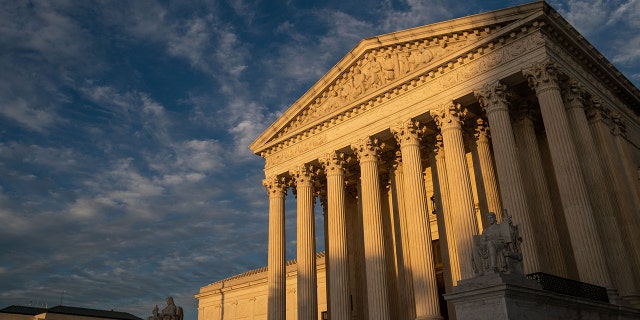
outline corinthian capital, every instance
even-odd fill
[[[289,173],[292,177],[295,182],[296,187],[312,187],[314,181],[316,177],[316,169],[312,166],[307,164],[303,164],[294,169],[290,170]]]
[[[616,111],[612,111],[611,114],[612,125],[612,129],[611,131],[614,135],[618,136],[626,137],[627,128],[625,123],[620,114]]]
[[[452,102],[447,103],[442,105],[437,109],[432,111],[431,114],[435,120],[437,125],[441,131],[445,130],[449,128],[461,128],[468,111],[459,104]]]
[[[559,71],[555,63],[550,59],[545,60],[533,63],[530,67],[522,70],[523,75],[527,78],[529,86],[534,90],[539,93],[543,90],[553,88],[558,88],[558,75]]]
[[[476,125],[474,129],[474,137],[475,137],[477,141],[487,141],[490,136],[490,131],[488,123],[485,119],[481,118],[477,118],[476,121]]]
[[[430,136],[428,140],[428,146],[432,152],[433,152],[436,157],[443,156],[444,154],[444,149],[443,138],[441,134],[435,134],[437,135]]]
[[[327,175],[341,175],[345,173],[346,159],[344,153],[334,151],[326,154],[318,159],[321,164],[322,164]]]
[[[497,110],[508,110],[508,100],[511,95],[509,91],[507,86],[499,81],[495,81],[497,82],[487,84],[481,89],[474,91],[474,95],[479,102],[480,106],[484,109],[486,113],[490,113]]]
[[[576,79],[572,78],[566,83],[566,85],[562,90],[564,102],[567,109],[578,108],[584,108],[583,99],[584,95],[584,91],[582,87]]]
[[[592,96],[590,102],[590,106],[586,109],[586,114],[590,122],[596,122],[601,121],[605,122],[609,119],[610,115],[610,110],[605,106],[603,104],[598,96]]]
[[[382,148],[382,145],[377,138],[365,137],[367,138],[360,139],[350,146],[352,150],[353,150],[357,157],[360,162],[367,161],[376,161],[379,159],[379,155]]]
[[[419,145],[421,139],[424,133],[425,133],[426,127],[422,125],[417,121],[411,120],[407,120],[401,122],[390,128],[391,133],[393,134],[396,140],[401,146],[409,144]]]
[[[277,196],[283,197],[285,196],[288,188],[288,183],[284,177],[280,177],[276,175],[271,176],[267,177],[263,180],[263,184],[265,187],[270,197],[274,196],[275,197],[279,197]]]

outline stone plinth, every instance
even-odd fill
[[[548,320],[597,319],[640,319],[640,310],[617,306],[612,304],[545,291],[533,280],[526,279],[523,275],[515,275],[496,273],[465,280],[458,282],[458,286],[454,287],[453,292],[445,295],[445,299],[455,306],[457,320],[513,320],[533,320],[544,319]]]

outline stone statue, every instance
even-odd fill
[[[482,235],[474,236],[474,244],[472,261],[474,272],[478,275],[482,275],[490,273],[511,273],[522,274],[522,257],[520,249],[520,245],[521,239],[519,233],[518,227],[513,225],[512,221],[506,210],[504,210],[502,223],[498,224],[495,213],[491,212],[487,214],[488,227],[484,229]]]
[[[157,312],[159,311],[157,304],[153,310],[152,309],[153,316],[149,317],[148,316],[148,320],[183,320],[183,311],[182,307],[176,306],[174,302],[172,297],[167,297],[166,299],[167,303],[166,307],[162,309],[161,313]]]

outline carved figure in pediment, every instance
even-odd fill
[[[401,75],[409,72],[408,60],[407,56],[409,52],[405,51],[401,48],[398,48],[396,55],[398,62],[399,66],[398,73]]]
[[[352,92],[352,86],[350,82],[351,79],[342,79],[340,89],[339,88],[339,93],[340,101],[344,102],[348,102],[350,100]]]
[[[338,93],[335,91],[329,91],[327,99],[325,103],[325,109],[329,112],[333,111],[334,110],[339,106],[339,102]]]
[[[384,82],[385,84],[390,82],[394,80],[395,78],[395,64],[391,54],[387,53],[386,53],[381,63],[382,67],[384,71]]]
[[[416,66],[416,55],[411,52],[413,51],[407,51],[405,58],[406,62],[405,63],[406,66],[405,73],[408,73],[414,71]]]
[[[495,213],[491,212],[487,213],[487,221],[489,225],[480,236],[474,236],[474,243],[472,260],[474,272],[478,275],[482,275],[490,273],[522,273],[522,257],[520,247],[520,237],[518,227],[512,224],[511,216],[508,215],[506,210],[504,210],[502,223],[498,224]]]
[[[420,67],[425,65],[429,63],[433,58],[433,54],[430,49],[425,48],[421,48],[419,52],[416,56],[416,67]]]
[[[374,55],[371,55],[369,59],[368,73],[366,74],[367,88],[376,88],[382,85],[382,80],[381,75],[382,71],[382,67],[380,63]]]
[[[365,93],[366,88],[365,87],[365,76],[361,71],[359,68],[354,70],[353,79],[353,98],[356,98],[361,95]]]

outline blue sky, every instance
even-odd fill
[[[269,1],[265,0],[163,1],[150,0],[112,1],[56,0],[52,1],[0,0],[0,226],[0,308],[12,305],[57,306],[64,291],[64,305],[124,311],[146,318],[155,304],[164,305],[164,297],[171,294],[185,310],[187,320],[197,319],[197,302],[193,295],[204,285],[266,264],[268,198],[261,184],[263,160],[249,151],[248,145],[318,79],[363,38],[476,13],[526,3],[531,1],[404,0],[390,1]],[[640,84],[640,0],[551,0],[551,4],[636,85]],[[287,201],[288,258],[295,258],[295,203],[291,194]]]

